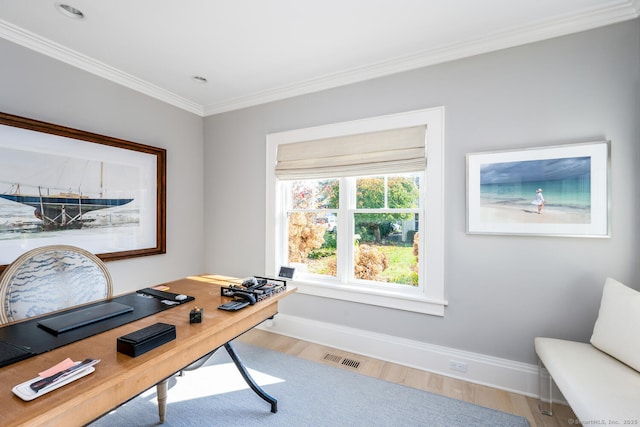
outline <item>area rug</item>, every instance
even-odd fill
[[[525,418],[385,381],[240,342],[233,342],[237,352],[258,384],[269,394],[278,400],[278,412],[270,413],[270,405],[259,397],[247,386],[224,349],[219,350],[207,364],[182,376],[173,377],[169,382],[167,413],[164,427],[221,426],[229,427],[264,426],[320,427],[350,426],[440,426],[453,427],[460,426],[525,427],[529,425]],[[90,427],[139,426],[159,425],[155,387],[91,424]]]

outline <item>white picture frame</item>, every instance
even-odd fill
[[[582,237],[610,237],[609,171],[610,167],[610,141],[599,141],[586,143],[571,144],[527,149],[466,154],[467,183],[467,207],[466,230],[468,234],[493,234]]]

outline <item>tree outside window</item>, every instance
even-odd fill
[[[410,174],[295,181],[288,182],[289,208],[287,212],[288,222],[288,262],[307,274],[341,278],[345,269],[352,279],[381,284],[419,286],[417,233],[420,221],[420,172]],[[345,243],[352,245],[353,259],[342,263],[338,261],[343,254],[338,251],[350,251]],[[345,223],[338,223],[338,218],[342,218]]]

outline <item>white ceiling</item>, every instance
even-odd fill
[[[369,79],[437,63],[598,27],[639,17],[639,0],[238,0],[0,0],[0,37],[27,47],[194,113],[205,116]],[[83,12],[86,19],[69,19],[55,7],[57,1],[70,5]],[[207,84],[195,83],[193,75],[207,78]]]

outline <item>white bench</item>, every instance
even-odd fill
[[[600,309],[590,342],[584,343],[551,338],[535,337],[535,349],[540,361],[540,389],[541,411],[548,415],[552,414],[552,378],[581,424],[597,424],[640,425],[640,293],[608,277],[605,284]],[[548,391],[548,396],[543,396],[545,391]]]

